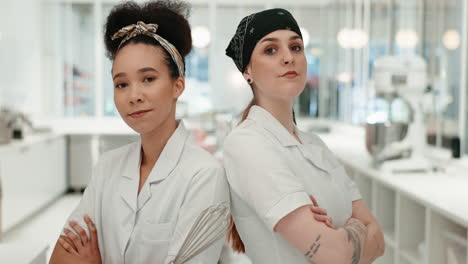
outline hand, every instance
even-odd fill
[[[324,209],[319,207],[318,203],[315,198],[311,195],[309,196],[313,203],[313,206],[310,207],[310,209],[314,215],[314,217],[317,221],[325,223],[328,227],[335,229],[335,228],[332,223],[332,219],[331,217],[327,215],[327,211]]]
[[[84,229],[75,222],[70,220],[69,224],[76,232],[80,236],[78,236],[70,230],[66,228],[64,230],[66,236],[61,236],[59,239],[59,244],[69,253],[81,258],[88,263],[97,264],[101,264],[101,258],[99,249],[98,244],[97,231],[94,224],[88,215],[84,216],[84,221],[86,222],[90,235],[89,239]]]

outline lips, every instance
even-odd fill
[[[136,118],[140,117],[146,114],[146,113],[151,111],[151,109],[147,109],[149,110],[140,110],[130,113],[129,116]]]
[[[289,71],[287,72],[282,75],[281,76],[281,77],[290,78],[294,78],[299,75],[298,74],[296,71]]]

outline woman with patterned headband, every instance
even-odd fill
[[[370,263],[383,254],[384,242],[381,229],[375,218],[362,200],[359,191],[346,174],[343,167],[319,137],[299,131],[295,125],[293,109],[293,101],[304,89],[307,71],[307,66],[301,32],[297,23],[290,13],[283,9],[271,9],[247,16],[240,23],[235,34],[226,50],[226,54],[233,59],[237,67],[253,90],[253,100],[244,112],[243,120],[224,141],[224,165],[231,190],[232,212],[235,225],[231,229],[228,237],[234,249],[241,252],[245,251],[254,263],[280,264],[285,263],[320,263],[347,264]],[[334,227],[314,218],[311,208],[313,202],[308,198],[311,194],[319,205],[326,210],[333,223]]]
[[[104,38],[109,57],[112,61],[112,77],[114,84],[114,101],[119,114],[127,124],[141,136],[139,141],[104,154],[96,166],[91,180],[79,204],[69,218],[52,254],[51,263],[167,263],[173,259],[200,212],[212,205],[229,201],[229,191],[223,169],[213,157],[196,145],[182,121],[175,119],[176,105],[177,100],[184,90],[184,58],[191,50],[191,30],[186,18],[189,9],[186,3],[179,1],[158,1],[147,3],[141,6],[133,2],[128,2],[115,6],[107,18]],[[189,261],[189,263],[217,263],[224,241],[219,241],[214,245]]]

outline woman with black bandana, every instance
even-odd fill
[[[343,167],[323,142],[316,135],[300,132],[294,124],[293,101],[304,89],[307,71],[307,64],[303,49],[302,37],[298,24],[289,12],[283,9],[270,9],[245,17],[240,23],[226,51],[252,88],[253,98],[243,115],[243,121],[227,137],[224,144],[224,164],[231,190],[232,211],[234,224],[228,236],[235,251],[245,251],[254,263],[278,264],[283,263],[370,263],[383,254],[384,248],[383,234],[377,221],[363,201],[357,187],[347,176]],[[333,222],[334,227],[315,219],[312,210],[311,194],[321,207],[326,209]]]

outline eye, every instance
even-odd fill
[[[265,51],[266,54],[272,54],[276,53],[277,49],[273,47],[269,47],[271,48],[267,48]]]
[[[291,48],[291,50],[298,52],[302,50],[302,46],[300,45],[293,45]]]
[[[152,82],[157,78],[151,77],[146,77],[144,80],[144,82]]]
[[[115,86],[115,88],[120,89],[127,87],[127,84],[125,83],[117,83]]]

